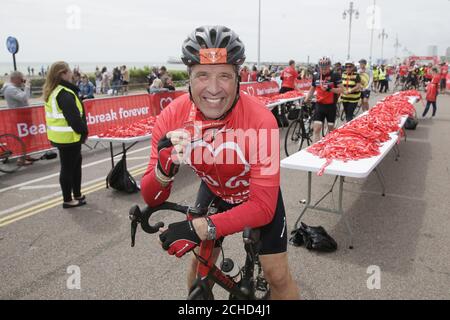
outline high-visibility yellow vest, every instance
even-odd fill
[[[386,80],[386,71],[383,71],[381,68],[379,71],[379,78],[380,82],[382,80]]]
[[[344,89],[345,90],[352,89],[356,87],[357,86],[357,82],[358,74],[355,73],[350,75],[346,73],[342,73],[342,85]],[[341,96],[342,102],[348,102],[355,103],[359,102],[359,101],[361,97],[361,93],[359,90],[358,92],[354,92],[349,94],[342,94]]]
[[[374,69],[373,71],[373,75],[374,81],[378,81],[379,77],[379,71],[378,69]]]
[[[58,104],[57,99],[56,99],[61,90],[65,90],[71,94],[74,95],[77,107],[80,113],[81,117],[83,117],[83,108],[81,102],[78,97],[76,93],[72,90],[68,88],[61,85],[58,85],[52,92],[45,104],[45,110],[47,131],[47,135],[49,140],[55,143],[66,144],[72,143],[79,142],[81,138],[81,135],[75,132],[69,125],[63,114],[62,110]]]

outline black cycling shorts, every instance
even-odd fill
[[[335,104],[325,105],[317,103],[316,102],[314,114],[313,120],[314,118],[314,121],[322,122],[322,124],[326,118],[328,124],[330,124],[335,123],[337,111],[337,108]]]
[[[369,90],[363,90],[362,93],[361,97],[363,98],[361,99],[369,99],[371,94],[371,91]]]
[[[265,255],[283,253],[287,251],[287,227],[284,203],[282,198],[281,189],[279,193],[276,210],[272,222],[260,228],[260,237],[261,245],[259,253],[261,255]],[[217,195],[213,194],[204,182],[201,182],[196,201],[196,206],[202,208],[206,208],[212,205],[218,209],[218,212],[224,212],[238,205],[233,205],[221,200]],[[224,239],[223,237],[216,242],[216,247],[220,246]]]

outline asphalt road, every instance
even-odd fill
[[[105,177],[111,166],[108,149],[99,145],[94,151],[84,149],[83,186],[89,205],[71,210],[62,210],[58,181],[59,160],[41,161],[10,175],[0,174],[0,299],[185,299],[187,290],[185,276],[188,258],[179,259],[169,256],[160,249],[157,237],[138,231],[136,247],[130,248],[128,210],[134,204],[143,204],[139,194],[127,195],[105,188]],[[449,170],[450,160],[450,95],[438,99],[438,113],[437,118],[421,120],[416,131],[408,131],[408,139],[400,144],[401,156],[398,162],[394,162],[394,153],[389,154],[380,165],[386,179],[387,195],[381,198],[380,187],[375,174],[364,180],[347,179],[345,184],[344,209],[354,233],[355,249],[350,251],[344,221],[335,215],[309,211],[303,219],[308,225],[322,225],[339,243],[339,251],[329,254],[319,254],[289,245],[289,259],[292,272],[299,286],[302,299],[450,299],[450,226]],[[281,182],[290,232],[302,207],[298,202],[306,197],[306,173],[282,169]],[[177,177],[170,200],[190,204],[194,202],[199,181],[189,168],[182,167]],[[150,151],[149,142],[141,142],[129,151],[128,166],[136,177],[141,177],[146,167]],[[224,242],[225,255],[233,258],[242,264],[244,251],[240,235],[233,235]],[[313,177],[313,197],[317,198],[329,188],[332,177]],[[376,266],[380,272],[380,289],[369,289],[367,283],[372,271],[371,266]],[[80,289],[69,289],[72,278],[73,266],[78,267],[81,275]],[[165,221],[169,223],[183,218],[174,213],[167,213]],[[226,299],[227,295],[222,289],[215,288],[216,298]],[[424,107],[420,103],[415,106],[421,113]],[[333,205],[331,198],[324,204]]]

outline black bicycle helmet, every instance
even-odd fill
[[[195,29],[184,42],[182,46],[182,56],[181,58],[184,64],[190,67],[191,66],[199,64],[229,64],[238,66],[243,64],[245,60],[245,49],[244,45],[235,32],[224,26],[202,26]]]

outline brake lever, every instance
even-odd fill
[[[129,214],[129,218],[131,221],[131,247],[134,247],[135,245],[135,240],[137,229],[138,223],[140,223],[141,217],[141,213],[140,208],[136,205],[131,208],[130,209]]]

